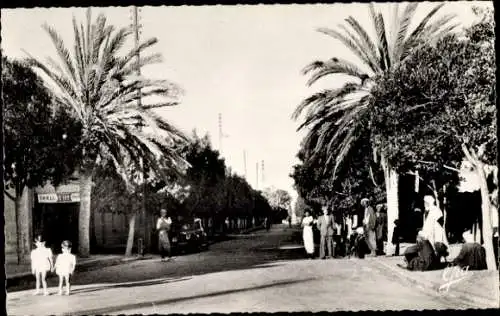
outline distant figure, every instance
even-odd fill
[[[31,251],[31,268],[32,274],[34,274],[36,278],[36,290],[33,295],[38,295],[40,292],[40,283],[42,283],[44,293],[42,294],[47,295],[49,294],[47,289],[46,276],[47,272],[51,271],[53,266],[53,255],[51,249],[45,246],[45,242],[39,234],[35,239],[35,249]]]
[[[171,248],[170,237],[169,235],[171,230],[172,222],[171,218],[167,216],[167,209],[161,209],[160,213],[161,215],[157,222],[156,229],[158,230],[159,248],[160,253],[161,257],[161,261],[165,261],[165,257],[168,256],[169,261],[171,258]]]
[[[325,247],[327,251],[326,258],[331,258],[334,256],[333,249],[333,238],[335,227],[333,216],[329,215],[328,208],[324,205],[322,209],[323,211],[323,215],[319,216],[317,220],[317,227],[320,232],[320,259],[325,259]]]
[[[269,231],[271,227],[271,221],[269,217],[266,217],[266,222],[265,227],[266,225],[266,230]]]
[[[465,231],[462,236],[466,242],[463,244],[459,254],[452,262],[452,264],[460,266],[461,268],[468,267],[469,270],[480,270],[487,269],[486,258],[486,253],[484,248],[480,244],[475,242],[472,234],[470,231]]]
[[[364,230],[362,226],[360,226],[354,230],[350,237],[350,241],[349,242],[350,248],[348,252],[349,259],[352,255],[354,255],[362,260],[365,256],[365,255],[370,253],[371,251],[368,245],[367,246]]]
[[[290,216],[289,215],[288,220],[289,228],[292,228],[292,217]]]
[[[376,255],[376,234],[375,230],[376,220],[375,213],[373,209],[370,205],[369,199],[363,198],[361,201],[361,205],[363,206],[364,210],[363,226],[365,235],[366,237],[366,241],[371,250],[371,256]]]
[[[59,278],[59,288],[58,295],[62,295],[63,291],[63,284],[65,281],[66,287],[65,295],[70,295],[70,277],[73,273],[75,269],[76,265],[76,256],[71,253],[71,249],[72,245],[70,241],[64,240],[61,246],[62,248],[62,253],[58,255],[55,264],[55,271]]]
[[[226,217],[224,224],[225,222],[225,231],[226,233],[230,231],[230,222],[229,217]]]
[[[394,221],[394,228],[391,242],[395,247],[395,251],[394,256],[399,256],[400,252],[400,238],[401,234],[400,233],[399,220],[397,219],[395,220]]]
[[[304,247],[306,251],[307,256],[311,259],[314,257],[314,246],[313,233],[312,226],[314,222],[314,220],[309,211],[305,211],[304,217],[303,217],[301,226],[303,227],[303,237]]]
[[[384,255],[384,240],[386,236],[386,225],[387,217],[385,212],[383,212],[384,210],[384,204],[380,204],[376,206],[376,221],[375,225],[376,241],[376,254],[379,255]]]
[[[434,197],[428,195],[424,197],[424,203],[425,209],[428,213],[425,219],[423,227],[422,226],[421,236],[429,241],[434,248],[436,248],[436,243],[438,242],[443,244],[447,246],[448,244],[444,227],[443,217],[443,213],[436,204]]]

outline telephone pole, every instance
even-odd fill
[[[256,190],[258,190],[259,186],[259,164],[257,161],[256,166]]]
[[[246,150],[243,151],[243,156],[244,172],[245,180],[247,180],[247,167],[246,154]]]
[[[264,175],[264,160],[262,160],[261,163],[261,184],[264,189],[265,178]]]
[[[218,114],[218,118],[219,136],[219,150],[222,157],[222,140],[223,136],[222,125],[222,117],[221,113]]]
[[[146,196],[147,192],[146,183],[146,173],[144,163],[141,158],[142,179],[143,178],[142,184],[143,188],[143,200],[141,214],[141,238],[139,242],[138,250],[139,254],[144,255],[147,232],[146,223]],[[140,29],[141,25],[139,23],[138,8],[134,6],[132,9],[132,13],[134,36],[135,48],[137,49],[139,48],[139,41]],[[139,49],[136,52],[136,73],[138,77],[141,75],[140,66],[140,54]],[[137,94],[138,96],[137,103],[139,107],[142,107],[142,94],[140,88],[137,88]],[[142,121],[140,127],[142,130]]]

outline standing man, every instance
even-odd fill
[[[167,213],[166,209],[161,209],[160,213],[160,217],[157,222],[156,228],[158,232],[159,245],[159,249],[162,261],[164,261],[166,256],[168,256],[168,260],[172,259],[171,258],[171,251],[170,234],[172,223],[171,217],[167,217]]]
[[[327,258],[332,258],[334,254],[333,253],[333,238],[335,227],[333,216],[329,214],[327,206],[322,206],[323,215],[318,218],[317,223],[318,230],[320,231],[320,259],[325,259],[325,246],[327,249]]]
[[[375,229],[376,233],[376,254],[379,255],[384,255],[384,241],[386,234],[386,224],[387,218],[384,207],[384,204],[378,204],[376,207],[376,225]]]
[[[371,256],[374,256],[376,253],[376,231],[375,233],[376,220],[375,213],[373,209],[370,205],[369,199],[365,198],[361,199],[361,204],[364,209],[364,216],[363,223],[364,231],[367,243],[371,251]]]

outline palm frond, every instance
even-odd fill
[[[359,35],[361,39],[362,46],[367,56],[370,60],[370,66],[373,71],[377,73],[381,70],[379,65],[377,61],[378,61],[379,57],[378,55],[378,51],[374,42],[372,41],[367,32],[359,23],[357,20],[352,17],[346,18],[346,21]]]
[[[56,49],[56,51],[60,58],[66,71],[66,75],[69,77],[71,84],[76,86],[76,74],[75,69],[72,63],[71,57],[68,51],[59,35],[56,30],[46,24],[45,23],[42,27],[49,35]]]
[[[357,57],[367,65],[370,65],[371,63],[370,59],[367,57],[365,52],[353,41],[349,38],[339,32],[338,31],[326,28],[319,28],[318,31],[325,34],[330,36],[338,40],[344,45],[348,47]]]
[[[317,68],[308,81],[306,85],[310,86],[320,79],[326,76],[334,74],[340,74],[349,76],[357,78],[362,78],[368,75],[353,63],[346,60],[336,58],[332,58],[332,59],[324,63],[323,67]]]
[[[446,4],[444,3],[443,3],[436,6],[423,18],[419,24],[410,35],[409,38],[411,39],[418,38],[421,34],[421,33],[425,28],[430,19]]]
[[[398,18],[398,28],[396,32],[394,39],[392,53],[392,60],[394,64],[401,60],[401,55],[403,46],[405,42],[409,27],[418,6],[418,2],[410,3],[406,6],[401,19]]]

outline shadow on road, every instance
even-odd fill
[[[210,250],[199,253],[186,255],[169,262],[161,262],[158,258],[133,262],[116,266],[107,267],[102,269],[76,273],[72,280],[72,286],[91,286],[97,284],[110,284],[105,288],[116,287],[137,287],[157,284],[158,280],[176,280],[181,281],[190,277],[213,273],[252,269],[264,269],[269,267],[265,264],[274,264],[279,265],[281,261],[305,259],[304,249],[295,247],[288,248],[282,246],[290,243],[291,230],[276,228],[267,233],[260,232],[252,236],[229,240],[212,245]],[[34,277],[21,284],[6,286],[9,293],[34,288]],[[57,284],[57,276],[51,274],[47,279],[49,287]],[[104,288],[94,288],[97,291]]]
[[[98,291],[103,290],[121,288],[126,288],[142,286],[148,286],[171,283],[189,280],[192,278],[187,277],[185,278],[172,278],[141,281],[137,282],[133,282],[114,284],[105,284],[97,286],[86,287],[72,290],[72,294],[86,293]]]
[[[303,280],[295,280],[283,281],[270,284],[263,285],[252,287],[228,290],[215,292],[199,295],[183,297],[161,300],[150,301],[117,306],[94,309],[91,310],[79,311],[79,314],[95,315],[100,314],[116,313],[117,312],[145,308],[159,306],[192,300],[211,297],[258,290],[267,288],[283,286],[300,283],[312,281],[311,279],[305,279]]]

